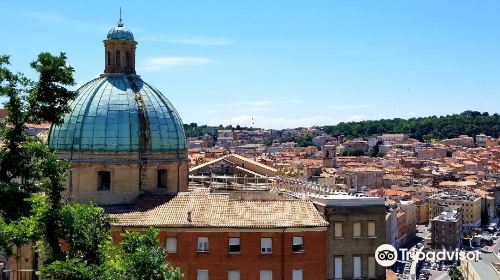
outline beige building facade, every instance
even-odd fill
[[[428,199],[429,209],[429,217],[435,217],[439,215],[443,206],[459,207],[463,209],[463,226],[477,227],[481,225],[481,199],[479,196],[466,194],[455,194],[444,192],[439,194],[434,195]]]

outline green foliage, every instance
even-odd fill
[[[26,78],[21,74],[11,72],[7,67],[9,63],[9,56],[0,56],[0,95],[8,98],[4,106],[8,112],[8,122],[0,128],[0,139],[5,143],[0,150],[0,200],[7,202],[0,204],[0,212],[6,221],[15,221],[28,214],[31,206],[27,200],[32,194],[40,191],[40,185],[34,183],[44,181],[45,175],[54,173],[47,173],[45,166],[50,161],[54,161],[55,157],[49,156],[52,152],[37,137],[28,137],[25,132],[26,124],[33,121],[51,121],[57,123],[61,121],[62,116],[68,109],[67,102],[74,97],[74,93],[65,89],[64,86],[73,84],[73,69],[66,64],[66,57],[62,54],[58,56],[53,56],[48,53],[41,53],[36,61],[32,63],[31,67],[39,73],[39,81],[35,83]],[[50,89],[55,91],[49,93]],[[53,182],[53,178],[48,180]]]
[[[344,156],[363,156],[364,154],[364,152],[362,150],[358,149],[346,149],[339,155]]]
[[[225,127],[221,125],[217,126],[210,126],[204,125],[200,126],[199,127],[197,123],[192,123],[188,124],[184,124],[184,129],[187,137],[201,137],[207,134],[212,136],[215,137],[217,136],[218,130],[250,130],[255,130],[255,128],[247,127],[242,127],[238,124],[235,129],[232,125],[229,125]]]
[[[451,280],[464,280],[464,278],[462,274],[459,269],[455,266],[451,266],[448,273],[450,277]]]
[[[500,116],[496,113],[491,115],[487,113],[482,113],[475,111],[466,111],[462,113],[438,117],[436,116],[416,118],[411,118],[407,120],[398,118],[345,123],[345,121],[333,126],[326,126],[322,128],[326,133],[337,135],[342,134],[348,138],[365,137],[387,133],[402,133],[406,134],[410,137],[423,141],[433,139],[443,139],[456,137],[463,134],[474,136],[481,133],[495,137],[500,137]]]
[[[76,85],[73,76],[74,69],[66,61],[67,57],[64,53],[60,53],[58,57],[46,52],[42,52],[38,56],[37,60],[32,62],[30,66],[40,74],[39,80],[31,90],[28,98],[31,109],[31,122],[38,122],[46,121],[58,124],[62,123],[62,117],[71,110],[68,102],[76,97],[76,92],[68,90],[66,87]]]
[[[182,279],[183,275],[179,269],[171,267],[165,260],[166,254],[165,250],[161,247],[157,236],[158,232],[154,229],[150,229],[144,234],[133,232],[122,234],[123,239],[120,246],[116,247],[108,241],[103,244],[99,248],[100,253],[105,257],[101,263],[93,264],[84,258],[72,258],[68,256],[67,260],[53,262],[42,269],[41,274],[44,278],[49,280],[70,279],[93,280],[93,279],[112,280],[130,279],[141,280],[177,280]]]
[[[102,264],[105,257],[101,249],[110,238],[111,220],[109,216],[105,214],[104,209],[95,206],[91,204],[70,204],[63,207],[60,212],[60,222],[58,236],[67,242],[69,246],[69,250],[66,255],[71,259],[76,258],[82,258],[89,264]]]
[[[315,136],[311,134],[307,134],[309,135],[301,136],[296,137],[295,142],[297,142],[297,146],[300,147],[306,147],[313,146],[312,141],[312,140],[314,137]]]
[[[101,275],[98,268],[92,265],[89,265],[84,261],[80,259],[71,259],[63,261],[56,261],[46,266],[42,267],[40,273],[45,279],[50,280],[86,280],[103,279],[99,277]]]
[[[182,279],[182,274],[178,268],[171,267],[165,260],[166,256],[166,251],[161,247],[157,237],[158,233],[156,229],[150,229],[144,234],[136,232],[127,232],[122,235],[123,239],[121,247],[123,251],[124,279],[158,280],[173,280]]]

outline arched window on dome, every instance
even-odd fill
[[[111,53],[109,50],[107,53],[107,64],[110,65],[111,65]]]
[[[126,55],[126,66],[129,67],[130,65],[130,54],[127,50]]]
[[[120,66],[121,65],[120,60],[120,52],[121,51],[117,50],[115,56],[116,65]]]

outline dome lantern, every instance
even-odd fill
[[[104,42],[105,50],[105,67],[104,74],[136,74],[135,67],[135,54],[137,43],[134,39],[133,33],[129,29],[124,26],[121,15],[121,8],[120,11],[120,17],[117,26],[113,27],[107,34],[107,38]]]

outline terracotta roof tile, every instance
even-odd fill
[[[325,227],[329,224],[321,217],[312,203],[308,201],[298,200],[254,201],[230,200],[227,194],[212,194],[207,191],[196,190],[189,193],[180,193],[173,199],[160,203],[153,198],[141,198],[134,207],[130,208],[125,207],[121,208],[107,209],[112,217],[116,219],[115,225],[119,226],[158,227],[203,227],[246,228]],[[191,212],[191,222],[188,221],[188,212]]]

